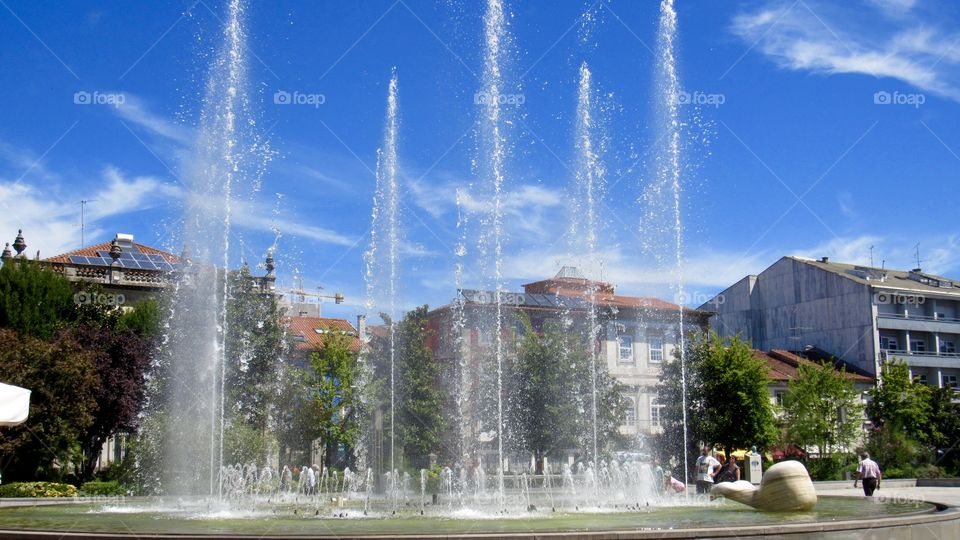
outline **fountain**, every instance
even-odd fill
[[[226,359],[221,335],[227,330],[220,268],[229,268],[231,194],[243,178],[242,127],[246,122],[243,3],[230,0],[223,48],[212,66],[198,140],[198,157],[186,218],[187,238],[204,241],[192,246],[195,269],[178,288],[171,324],[175,330],[168,338],[171,379],[156,382],[169,393],[157,406],[170,415],[168,423],[163,497],[78,504],[0,509],[0,529],[18,529],[18,537],[45,536],[56,530],[65,536],[94,537],[105,532],[135,536],[172,534],[182,539],[209,535],[312,535],[335,537],[411,535],[504,536],[550,533],[634,537],[689,536],[762,536],[771,525],[775,535],[834,532],[847,537],[867,519],[884,534],[938,520],[946,533],[960,532],[960,518],[954,510],[935,514],[931,505],[851,499],[811,500],[809,481],[799,464],[772,467],[759,489],[737,483],[715,487],[714,494],[779,513],[757,512],[741,503],[671,495],[648,462],[604,456],[598,444],[597,417],[598,354],[592,346],[589,409],[592,430],[584,460],[545,467],[542,474],[507,469],[504,370],[509,345],[503,341],[503,226],[509,140],[499,98],[507,85],[503,70],[510,39],[501,0],[489,0],[484,18],[485,45],[480,130],[485,181],[490,187],[489,233],[477,251],[491,256],[493,367],[495,378],[491,396],[492,430],[479,435],[463,424],[455,426],[463,454],[480,449],[480,435],[496,443],[495,462],[489,472],[481,459],[431,469],[407,470],[397,461],[395,443],[396,329],[389,323],[390,460],[381,467],[314,471],[309,465],[273,467],[224,461]],[[395,70],[388,84],[386,126],[378,161],[370,247],[366,254],[367,310],[385,309],[392,322],[396,320],[400,239],[398,80]],[[673,98],[680,89],[675,64],[676,16],[672,0],[662,0],[658,50],[659,122],[667,134],[668,148],[660,158],[657,181],[662,192],[671,195],[671,227],[679,292],[683,291],[679,113]],[[597,205],[603,190],[604,171],[598,156],[591,71],[586,64],[580,66],[575,137],[577,166],[574,180],[579,202],[576,238],[584,243],[570,249],[597,261]],[[599,333],[595,289],[589,293],[585,336],[592,345]],[[468,240],[463,226],[457,248],[456,281],[461,283]],[[472,389],[460,386],[455,397],[461,423],[471,403]],[[769,501],[788,501],[779,491],[786,486],[800,503],[784,506]],[[461,385],[467,366],[459,365]],[[464,326],[462,310],[455,325]]]

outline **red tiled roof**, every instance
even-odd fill
[[[355,348],[359,348],[359,341],[356,330],[348,321],[344,319],[302,316],[292,316],[286,318],[289,335],[296,338],[296,349],[303,350],[319,350],[323,348],[324,337],[328,332],[337,331],[353,336]]]
[[[753,353],[756,358],[766,361],[769,372],[770,380],[780,382],[786,382],[795,379],[797,376],[799,366],[804,365],[813,366],[818,364],[793,352],[779,349],[774,349],[768,352],[754,350]],[[848,370],[846,373],[846,377],[858,383],[873,383],[875,380],[870,377],[852,372]]]
[[[82,256],[95,257],[99,256],[97,251],[110,251],[111,247],[111,242],[105,242],[100,244],[89,246],[51,257],[42,260],[46,262],[71,264],[69,256]],[[134,242],[134,246],[138,248],[142,253],[163,256],[169,263],[180,263],[180,257],[174,254],[141,244]]]

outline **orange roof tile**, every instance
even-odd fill
[[[288,334],[297,341],[295,347],[300,350],[319,350],[323,348],[324,336],[331,331],[338,331],[343,332],[354,337],[354,346],[359,348],[359,341],[356,330],[348,321],[344,319],[302,316],[292,316],[284,318],[288,328]]]

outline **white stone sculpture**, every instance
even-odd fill
[[[772,466],[763,475],[759,488],[747,481],[725,482],[714,485],[710,493],[710,498],[724,497],[753,507],[760,510],[774,512],[797,511],[808,511],[813,509],[817,501],[816,491],[808,472],[802,463],[795,461],[783,461]]]

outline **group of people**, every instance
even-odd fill
[[[696,462],[696,489],[698,494],[708,494],[714,484],[724,482],[733,482],[741,479],[741,471],[736,459],[732,454],[726,457],[720,454],[719,459],[711,455],[709,447],[704,446],[701,453]],[[879,489],[882,475],[879,465],[871,458],[867,452],[861,452],[857,474],[857,478],[854,482],[854,488],[861,481],[865,497],[871,497],[875,490]],[[677,494],[686,491],[686,485],[668,473],[664,477],[664,490],[671,490]]]
[[[698,494],[707,494],[715,483],[728,482],[733,482],[741,479],[741,470],[734,455],[724,457],[721,453],[718,458],[711,455],[709,447],[703,446],[701,455],[696,462],[696,488]],[[677,493],[685,491],[687,486],[681,481],[667,474],[664,479],[665,489],[670,489]]]

